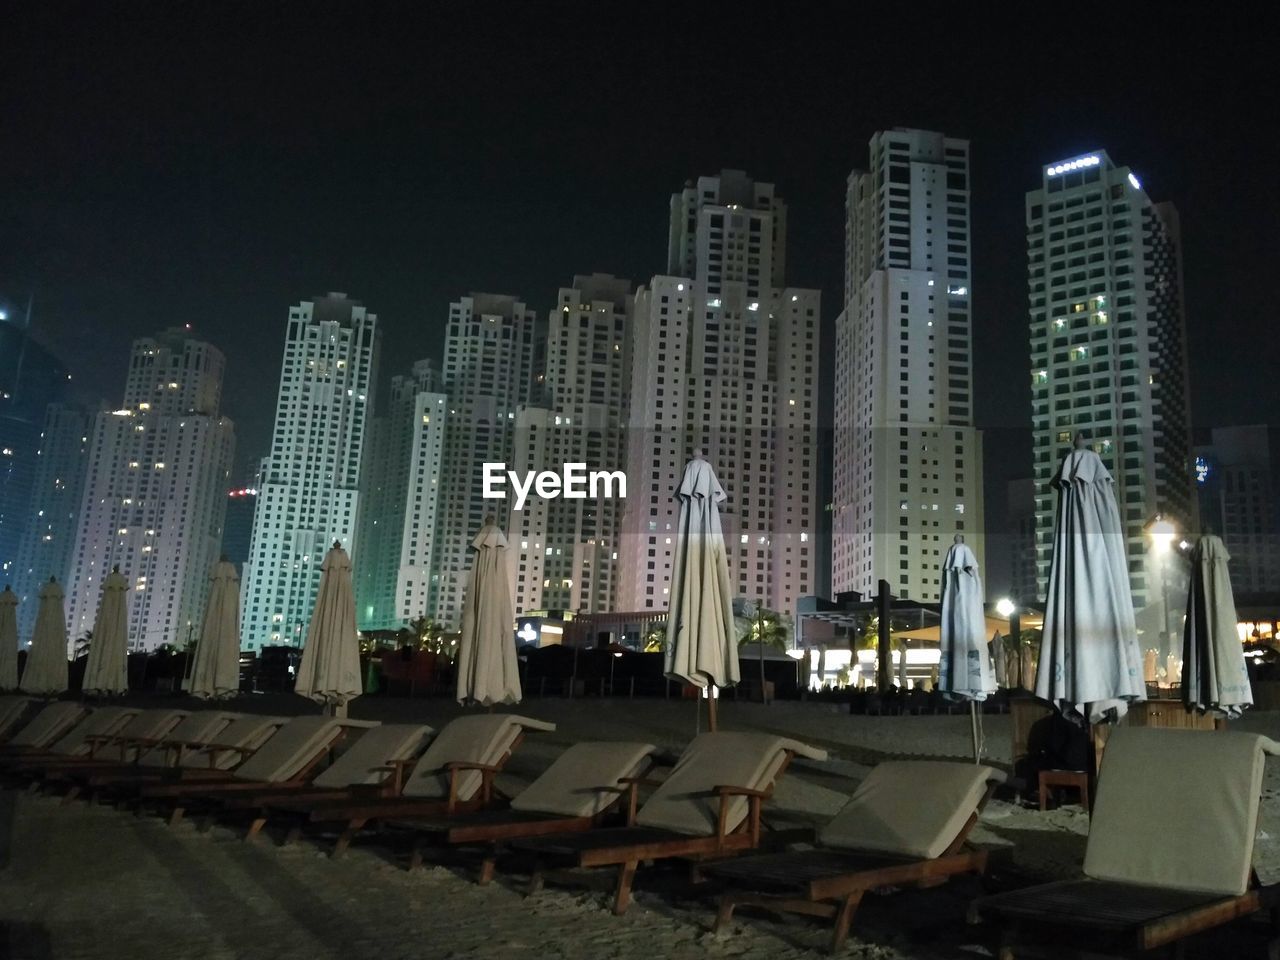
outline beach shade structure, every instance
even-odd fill
[[[1157,661],[1158,655],[1156,649],[1149,649],[1145,651],[1143,672],[1144,682],[1148,684],[1155,684],[1158,680],[1158,670]]]
[[[672,679],[705,688],[737,685],[740,678],[727,556],[718,505],[727,498],[710,464],[696,450],[693,458],[686,466],[678,492],[680,507],[674,568],[672,576],[665,653],[665,674]],[[708,701],[710,729],[717,729],[715,691],[711,689]]]
[[[200,638],[195,650],[193,667],[187,685],[188,692],[195,697],[210,699],[234,696],[239,692],[239,649],[240,645],[239,604],[239,579],[234,565],[224,557],[216,565],[213,571],[201,628]]]
[[[949,699],[970,701],[974,759],[977,764],[981,755],[980,719],[977,704],[997,689],[992,663],[987,651],[986,630],[987,625],[983,604],[983,590],[976,556],[964,541],[959,533],[943,561],[939,676],[938,689]]]
[[[17,652],[18,640],[16,615],[18,600],[10,586],[6,585],[0,593],[0,690],[15,690],[18,686],[17,663]]]
[[[1077,435],[1073,450],[1067,454],[1053,480],[1058,495],[1041,646],[1035,681],[1035,695],[1051,702],[1065,715],[1094,723],[1121,719],[1131,703],[1144,700],[1143,657],[1139,646],[1126,557],[1126,537],[1114,495],[1114,482],[1099,456],[1084,445],[1083,435]]]
[[[96,615],[82,687],[83,694],[98,697],[120,695],[128,692],[127,666],[127,629],[128,625],[127,602],[130,583],[120,572],[117,564],[103,581],[99,607]]]
[[[308,627],[305,646],[295,681],[295,692],[316,701],[324,706],[326,713],[345,718],[348,702],[362,693],[351,559],[336,540],[324,559],[316,603]]]
[[[24,692],[45,696],[54,696],[68,690],[67,633],[63,605],[64,593],[52,576],[40,593],[35,626],[19,688]]]
[[[1200,538],[1191,555],[1191,579],[1184,629],[1182,677],[1182,699],[1188,710],[1217,711],[1229,718],[1237,718],[1254,702],[1237,627],[1237,616],[1227,565],[1230,557],[1221,539],[1211,534]]]
[[[456,698],[460,704],[474,703],[486,706],[520,703],[522,696],[513,630],[514,617],[507,563],[507,539],[490,514],[472,542],[475,554],[465,590],[456,671]]]

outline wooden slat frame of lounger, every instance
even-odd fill
[[[525,739],[522,729],[494,764],[450,762],[444,768],[450,778],[448,799],[371,794],[367,786],[353,788],[334,799],[326,797],[309,803],[304,794],[262,804],[264,808],[246,835],[246,839],[259,832],[273,813],[292,814],[295,819],[284,840],[286,846],[300,838],[307,824],[345,823],[329,855],[336,859],[344,854],[359,831],[372,821],[393,818],[438,817],[486,809],[493,804],[496,791],[494,779],[505,767],[511,756]],[[460,777],[467,772],[480,772],[481,786],[475,797],[462,801],[457,795]],[[401,790],[408,779],[402,772],[411,763],[395,764],[396,789]]]
[[[302,764],[292,777],[277,784],[264,781],[239,780],[229,771],[207,771],[211,773],[225,773],[225,777],[194,778],[165,783],[143,784],[141,792],[143,800],[174,800],[168,820],[170,826],[180,822],[188,806],[203,801],[212,801],[222,796],[245,792],[261,792],[267,788],[295,783],[308,784],[316,768],[328,755],[330,750],[345,736],[345,729],[337,727],[330,738],[316,750],[314,754]],[[233,749],[247,755],[254,753],[257,748],[219,747],[216,749]]]
[[[1254,888],[1239,896],[1219,896],[1085,878],[1044,884],[976,900],[969,907],[969,922],[999,922],[1001,931],[998,955],[1002,960],[1014,960],[1020,946],[1049,937],[1060,948],[1064,940],[1082,941],[1091,951],[1103,948],[1141,952],[1177,943],[1192,935],[1277,905],[1276,888]]]
[[[967,841],[985,806],[1001,781],[991,780],[977,808],[945,850],[937,858],[904,858],[880,853],[823,849],[816,851],[792,851],[731,861],[718,867],[713,864],[707,869],[710,876],[755,888],[721,895],[715,927],[717,932],[728,925],[737,906],[750,906],[781,913],[788,912],[835,919],[830,948],[833,953],[842,948],[863,895],[878,888],[896,886],[934,886],[960,874],[985,872],[988,852],[969,848]]]
[[[540,890],[545,875],[544,860],[548,857],[569,862],[579,868],[618,866],[612,906],[613,913],[620,915],[628,909],[635,874],[641,861],[681,858],[699,860],[727,857],[759,846],[761,831],[761,807],[792,761],[795,752],[787,750],[769,785],[762,790],[726,785],[717,786],[713,792],[719,799],[716,833],[704,835],[689,835],[663,829],[632,826],[610,830],[591,831],[566,837],[561,841],[534,841],[516,846],[534,853],[535,860],[530,882],[530,894]],[[742,797],[748,800],[748,815],[733,831],[726,830],[731,800]],[[628,819],[629,825],[635,822],[635,804],[633,799]]]
[[[479,869],[478,883],[484,885],[492,880],[501,846],[509,841],[585,832],[599,827],[616,809],[623,799],[627,798],[627,822],[634,819],[639,786],[653,783],[647,778],[654,764],[651,757],[650,762],[636,775],[620,778],[618,784],[603,786],[596,789],[616,793],[614,799],[594,815],[578,816],[512,809],[477,811],[433,822],[418,820],[396,821],[393,826],[406,827],[416,832],[408,867],[409,871],[415,869],[423,862],[424,839],[428,838],[436,844],[448,846],[483,845],[487,847]]]

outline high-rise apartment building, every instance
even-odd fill
[[[536,359],[542,338],[535,313],[516,297],[475,292],[451,304],[443,369],[444,387],[449,399],[444,436],[442,487],[439,504],[438,545],[433,550],[429,606],[437,620],[455,628],[460,625],[464,589],[471,562],[470,544],[488,514],[502,515],[507,507],[499,501],[484,499],[483,464],[512,462],[517,410],[531,399]]]
[[[270,644],[302,644],[313,608],[324,555],[335,540],[358,557],[360,548],[355,536],[359,519],[361,473],[367,448],[367,433],[372,415],[380,337],[376,315],[342,293],[330,293],[290,308],[271,449],[264,462],[248,562],[242,578],[242,633],[244,646],[251,651]]]
[[[257,459],[240,482],[227,491],[227,504],[222,545],[222,556],[235,565],[237,571],[242,571],[248,559],[251,545],[253,522],[256,509],[263,462]]]
[[[849,175],[846,195],[845,302],[836,324],[832,590],[874,594],[882,578],[897,595],[935,601],[940,598],[940,565],[956,533],[963,534],[981,563],[984,558],[982,436],[973,426],[969,142],[933,132],[898,128],[871,137],[869,167]]]
[[[418,617],[430,615],[431,590],[437,553],[440,492],[444,483],[443,456],[445,430],[449,408],[438,367],[429,359],[415,363],[410,374],[391,378],[388,407],[373,421],[372,446],[363,483],[359,558],[356,564],[357,615],[361,629],[398,629]]]
[[[1202,530],[1221,536],[1231,557],[1229,568],[1233,591],[1238,598],[1280,594],[1280,429],[1261,425],[1213,428],[1210,443],[1196,448],[1194,465]]]
[[[31,514],[30,507],[42,430],[48,405],[62,400],[70,377],[60,360],[34,338],[28,326],[29,312],[21,319],[16,312],[0,305],[0,584],[18,573],[19,554]]]
[[[28,523],[20,545],[17,567],[13,574],[14,588],[20,600],[18,612],[20,637],[29,638],[34,627],[39,592],[50,576],[65,584],[77,531],[93,418],[87,410],[74,404],[54,403],[47,407],[41,432],[28,513]]]
[[[625,435],[628,382],[627,341],[634,305],[630,281],[601,274],[574,277],[571,287],[561,288],[549,318],[541,378],[531,402],[517,412],[512,469],[523,475],[530,471],[561,471],[564,464],[584,464],[587,472],[625,470]],[[622,490],[600,484],[583,499],[529,497],[519,511],[509,499],[508,535],[515,601],[517,615],[539,610],[567,610],[585,614],[615,610],[619,539],[624,502],[618,495]]]
[[[797,597],[814,592],[818,493],[817,417],[820,292],[784,286],[786,208],[771,184],[754,181],[739,171],[722,171],[719,176],[701,178],[672,197],[668,272],[637,292],[630,347],[631,382],[627,460],[628,492],[620,557],[618,607],[628,611],[661,610],[668,607],[679,508],[676,493],[685,464],[701,448],[728,495],[721,509],[735,594],[775,610],[793,612]]]
[[[1116,165],[1103,150],[1044,165],[1039,187],[1026,195],[1038,582],[1038,593],[1043,597],[1051,550],[1055,499],[1049,484],[1076,431],[1083,431],[1115,479],[1115,491],[1126,535],[1130,578],[1136,609],[1162,602],[1143,529],[1159,512],[1185,531],[1194,529],[1186,344],[1179,221],[1172,204],[1152,202],[1131,169]]]
[[[218,349],[194,337],[186,327],[134,341],[122,407],[96,415],[90,442],[76,537],[67,578],[67,622],[71,643],[92,629],[100,597],[102,579],[117,565],[130,582],[128,639],[132,650],[151,650],[165,643],[183,645],[199,629],[210,572],[219,555],[226,502],[225,492],[234,453],[234,433],[231,421],[219,413],[225,359]]]
[[[1009,562],[1009,596],[1018,605],[1037,606],[1041,601],[1037,592],[1035,491],[1035,481],[1030,478],[1022,478],[1008,482],[1007,488],[1006,528],[1009,539],[1008,556]]]

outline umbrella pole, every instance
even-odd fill
[[[982,745],[982,741],[980,725],[981,723],[978,711],[978,704],[976,700],[970,700],[971,716],[971,726],[974,760],[975,764],[980,763]]]
[[[713,683],[708,685],[708,709],[709,731],[716,732],[718,728],[717,721],[717,713],[716,702],[717,698],[715,694],[716,690],[715,684]]]

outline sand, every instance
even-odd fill
[[[463,865],[405,872],[402,851],[372,843],[358,844],[343,861],[331,862],[316,845],[243,844],[234,830],[217,826],[205,833],[188,823],[170,829],[161,820],[78,803],[64,807],[56,797],[0,792],[0,956],[43,958],[292,958],[515,957],[651,960],[656,957],[806,958],[825,948],[828,927],[815,920],[742,912],[727,935],[712,934],[713,907],[677,871],[640,871],[635,903],[624,918],[610,914],[605,892],[552,886],[526,898],[524,875],[503,872],[492,886],[476,886]],[[779,785],[769,815],[778,824],[818,823],[835,812],[872,763],[895,757],[964,757],[970,748],[968,716],[855,717],[820,704],[725,704],[721,721],[727,728],[775,730],[828,749],[828,763],[797,762]],[[967,958],[990,956],[982,931],[964,924],[965,905],[984,888],[968,877],[939,889],[872,898],[863,906],[844,956],[872,958]],[[557,722],[555,733],[530,735],[499,782],[513,792],[539,773],[567,744],[580,739],[646,739],[677,750],[693,734],[694,709],[688,701],[526,701],[517,712]],[[1077,875],[1083,856],[1088,817],[1074,805],[1044,814],[994,800],[972,838],[992,849],[995,872],[1027,881]],[[1263,880],[1280,880],[1280,763],[1268,762],[1258,859]],[[354,717],[443,723],[459,709],[448,703],[368,698],[355,704]],[[988,757],[997,765],[1009,763],[1008,717],[985,717]],[[1243,728],[1280,737],[1280,714],[1257,713],[1240,722]],[[1206,938],[1191,955],[1221,955],[1232,933]],[[289,699],[263,697],[250,704],[265,713],[297,708]]]

